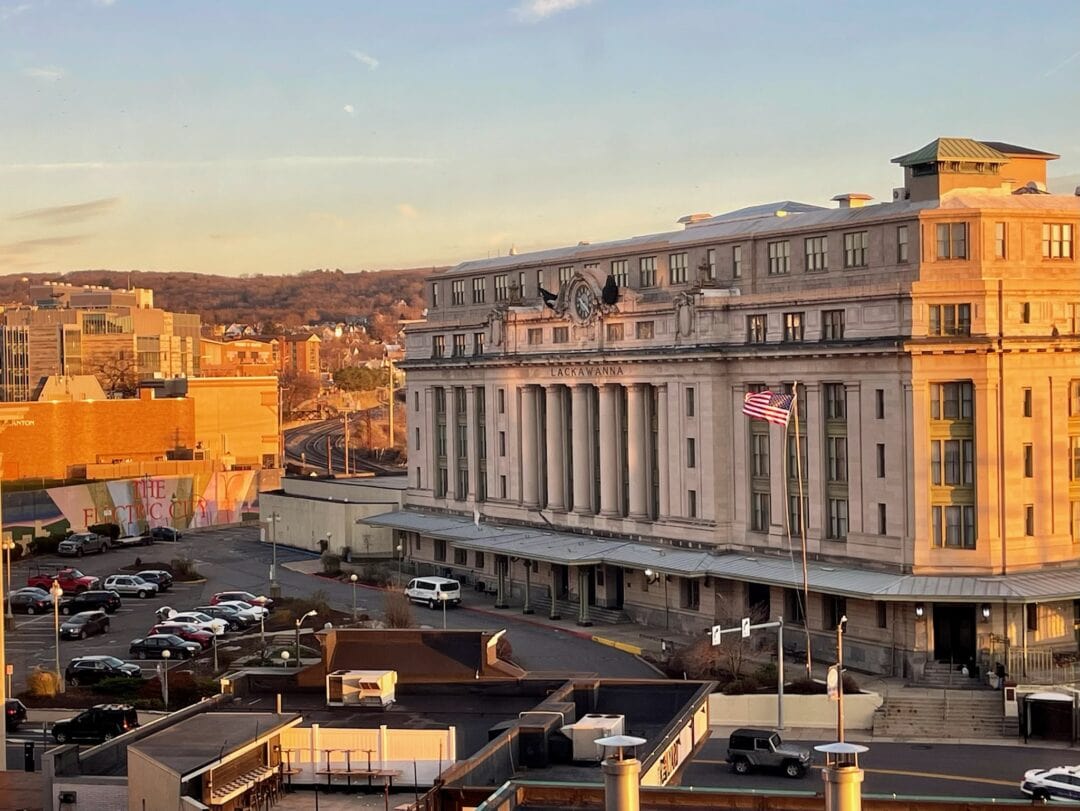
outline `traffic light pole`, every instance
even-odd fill
[[[778,636],[777,665],[777,729],[784,730],[783,704],[784,694],[784,661],[783,638],[784,622],[781,616],[777,621],[755,624],[751,624],[750,618],[743,618],[739,627],[725,628],[714,626],[710,630],[713,646],[719,646],[725,634],[739,633],[743,639],[749,638],[752,631],[776,628]]]

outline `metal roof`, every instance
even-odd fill
[[[980,141],[984,145],[1001,152],[1009,156],[1022,156],[1039,158],[1056,159],[1060,158],[1060,155],[1044,151],[998,141]]]
[[[892,163],[907,166],[944,161],[1004,163],[1009,161],[1006,155],[983,142],[968,138],[938,138],[918,150],[892,159]]]
[[[462,548],[570,566],[611,565],[658,572],[688,578],[715,577],[773,585],[786,588],[802,588],[802,565],[798,554],[774,555],[689,550],[658,543],[649,544],[616,538],[602,538],[571,532],[475,521],[466,516],[428,513],[409,509],[374,515],[361,521],[371,525],[419,532],[449,541]],[[807,564],[807,584],[812,591],[861,599],[896,601],[1004,601],[1033,602],[1080,598],[1080,568],[1042,570],[995,576],[916,575],[859,568],[854,566],[812,561]]]

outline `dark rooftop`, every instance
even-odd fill
[[[142,753],[182,776],[203,768],[223,756],[256,740],[261,736],[300,720],[300,716],[296,713],[280,715],[268,712],[210,712],[197,715],[131,744],[128,748]]]

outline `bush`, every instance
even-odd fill
[[[713,646],[710,638],[700,638],[689,645],[679,649],[671,660],[670,668],[674,676],[682,677],[684,673],[686,678],[696,680],[706,680],[713,679],[719,671],[720,656],[719,649]]]
[[[50,535],[35,538],[30,542],[29,547],[30,552],[35,555],[56,554],[59,544],[64,536]]]
[[[721,691],[726,695],[735,695],[751,693],[757,693],[761,688],[761,684],[752,676],[746,676],[739,679],[734,679],[726,684]]]
[[[57,696],[59,685],[58,675],[55,671],[43,669],[35,669],[27,675],[26,680],[27,692],[29,696],[37,698],[51,698]]]
[[[337,575],[341,573],[342,557],[325,551],[321,556],[321,560],[324,573],[330,575]]]
[[[385,603],[385,622],[388,627],[397,629],[413,627],[412,606],[405,594],[400,592],[392,592],[387,595]]]
[[[179,580],[186,580],[197,579],[199,576],[195,560],[186,556],[179,558],[175,558],[170,561],[170,567],[175,578]]]
[[[367,584],[383,587],[389,585],[392,581],[390,570],[384,565],[373,563],[366,563],[361,570],[359,574],[360,579]]]
[[[120,677],[103,679],[89,688],[94,694],[127,700],[134,699],[142,683],[133,679]]]
[[[778,679],[778,670],[777,665],[773,662],[769,662],[759,666],[752,677],[761,684],[764,685],[776,684]]]

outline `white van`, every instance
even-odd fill
[[[442,602],[446,602],[453,606],[459,605],[461,601],[460,583],[453,579],[432,576],[412,579],[406,587],[405,593],[410,602],[425,603],[431,608],[435,608]]]

